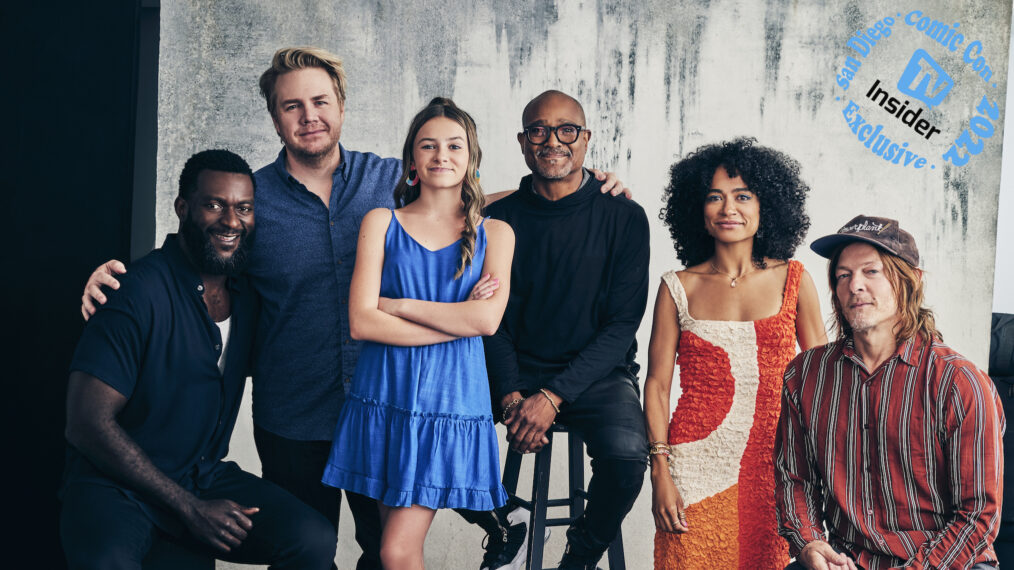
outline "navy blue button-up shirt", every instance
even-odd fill
[[[176,235],[169,235],[163,245],[130,266],[128,273],[120,277],[121,288],[107,292],[108,300],[88,322],[74,354],[70,369],[94,376],[125,396],[128,400],[118,419],[119,424],[163,473],[189,491],[200,493],[224,470],[236,468],[234,463],[224,463],[249,369],[257,302],[244,278],[227,280],[231,295],[231,319],[224,374],[217,365],[223,348],[220,329],[211,319],[202,298],[203,283],[195,267],[184,257]],[[124,487],[108,478],[75,449],[69,446],[64,485],[85,482]],[[168,512],[131,491],[124,489],[163,529],[170,530],[180,525]]]
[[[274,162],[255,172],[257,232],[248,273],[252,284],[261,297],[262,307],[257,328],[253,378],[253,415],[256,426],[283,437],[298,440],[330,440],[357,360],[359,344],[350,337],[347,304],[361,220],[370,209],[393,206],[393,190],[402,172],[401,160],[340,149],[342,161],[334,173],[329,206],[286,171],[284,148]]]

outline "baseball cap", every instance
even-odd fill
[[[865,242],[881,248],[903,259],[915,268],[919,266],[919,253],[912,235],[906,231],[900,228],[898,221],[888,218],[863,215],[859,215],[852,219],[839,229],[837,233],[822,237],[814,241],[810,246],[813,251],[825,258],[830,258],[838,247],[846,243],[858,241]]]

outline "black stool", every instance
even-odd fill
[[[526,568],[542,570],[545,530],[549,526],[569,526],[583,514],[588,493],[584,489],[584,441],[574,432],[570,431],[564,426],[555,423],[545,435],[550,441],[536,454],[531,501],[525,501],[517,496],[517,491],[522,455],[512,450],[508,451],[503,474],[503,483],[512,503],[525,507],[530,511]],[[553,439],[553,434],[560,432],[568,433],[568,453],[569,493],[568,498],[548,499]],[[619,532],[608,548],[608,561],[610,570],[625,570],[625,561],[623,551],[622,536]],[[569,516],[547,519],[547,507],[569,506]]]

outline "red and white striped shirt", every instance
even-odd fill
[[[788,540],[793,557],[811,540],[824,540],[851,556],[866,570],[879,570],[898,567],[918,569],[966,569],[977,563],[997,560],[992,544],[999,530],[1003,464],[1002,435],[1005,426],[1002,405],[988,376],[940,341],[928,344],[918,336],[899,345],[897,352],[870,374],[855,349],[851,338],[806,351],[795,358],[785,371],[781,413],[774,452],[776,475],[776,508],[780,534]]]

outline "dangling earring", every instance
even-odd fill
[[[419,182],[417,173],[415,167],[411,167],[409,172],[409,176],[406,182],[407,186],[415,186]]]
[[[475,173],[475,177],[477,180],[481,177],[480,173],[478,169],[476,169]]]

